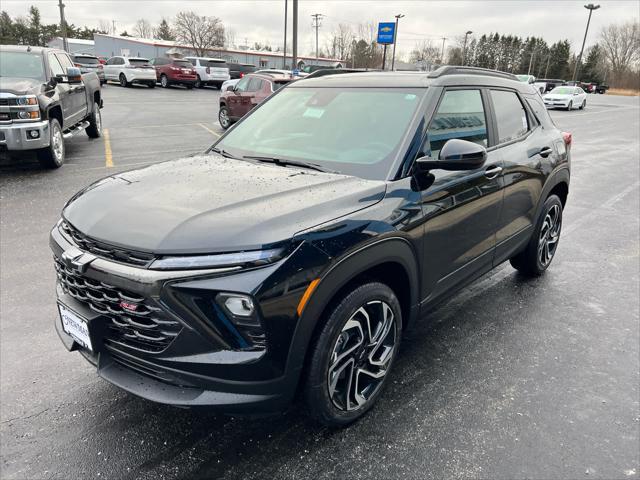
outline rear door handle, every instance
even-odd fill
[[[544,158],[547,158],[553,151],[550,147],[546,146],[548,147],[544,147],[539,151],[539,155]]]
[[[490,179],[496,178],[502,171],[502,167],[498,166],[490,166],[489,168],[488,166],[484,173],[487,178]]]

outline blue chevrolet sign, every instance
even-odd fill
[[[395,35],[395,22],[380,22],[378,28],[377,43],[382,45],[387,44],[393,44]]]

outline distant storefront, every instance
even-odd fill
[[[169,56],[193,56],[195,53],[193,48],[170,41],[147,39],[100,34],[94,34],[95,51],[97,55],[109,57],[118,55],[149,58]],[[221,58],[230,63],[241,63],[252,64],[261,68],[274,68],[279,69],[283,68],[283,54],[279,52],[273,52],[236,49],[214,49],[208,52],[207,56],[214,58]],[[321,58],[317,60],[313,57],[299,56],[298,61],[307,64],[330,66],[345,65],[340,59]],[[291,56],[287,54],[286,68],[291,68]]]

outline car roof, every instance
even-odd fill
[[[332,74],[316,77],[301,78],[292,88],[316,87],[393,88],[424,88],[432,86],[471,86],[504,87],[518,90],[524,93],[532,93],[536,90],[528,84],[518,81],[514,75],[505,72],[465,67],[450,67],[444,66],[432,72],[369,71],[353,73]]]
[[[261,72],[254,72],[244,76],[249,77],[257,77],[268,80],[275,81],[292,81],[297,79],[290,74],[277,73]]]
[[[46,52],[65,53],[64,51],[56,48],[43,47],[22,45],[1,45],[0,50],[8,52],[29,52],[38,54],[42,54]]]

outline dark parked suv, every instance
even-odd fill
[[[301,391],[313,416],[328,425],[346,425],[363,415],[379,398],[399,351],[402,332],[438,302],[506,260],[525,275],[540,275],[547,269],[557,251],[563,211],[568,196],[571,136],[556,129],[535,89],[511,75],[471,68],[443,67],[431,73],[354,73],[299,80],[275,93],[233,127],[204,154],[113,175],[86,188],[71,198],[50,237],[58,279],[59,319],[54,323],[63,343],[95,365],[100,376],[126,390],[147,399],[179,406],[209,406],[229,412],[262,412],[282,409]]]

